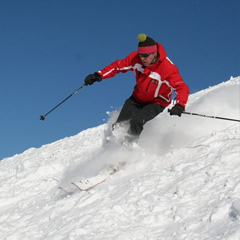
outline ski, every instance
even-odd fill
[[[71,182],[71,186],[65,187],[61,187],[60,185],[59,189],[63,190],[67,195],[72,195],[77,190],[86,191],[106,181],[110,175],[111,175],[118,171],[120,168],[121,167],[125,165],[125,161],[124,163],[120,163],[118,164],[112,165],[98,174],[98,175],[85,179]]]
[[[118,167],[112,166],[105,171],[106,172],[101,173],[98,175],[82,180],[76,182],[72,182],[72,184],[73,184],[79,188],[80,190],[85,191],[86,191],[106,181],[108,177],[117,171],[118,171]]]

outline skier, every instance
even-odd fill
[[[129,128],[126,137],[127,142],[130,144],[137,141],[143,129],[144,124],[148,121],[153,119],[167,107],[171,103],[172,97],[172,91],[174,90],[176,94],[176,104],[169,110],[170,115],[176,115],[180,117],[184,110],[188,99],[189,92],[189,88],[184,82],[176,66],[169,60],[163,47],[161,44],[156,42],[145,34],[142,33],[138,35],[138,50],[130,53],[125,59],[117,60],[101,70],[89,75],[85,78],[85,85],[91,85],[96,82],[100,82],[104,79],[110,78],[121,72],[122,73],[129,71],[135,71],[136,79],[136,83],[132,95],[125,102],[115,124],[112,126],[120,125],[125,122],[129,122]]]

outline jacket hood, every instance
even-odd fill
[[[167,56],[167,55],[163,46],[159,43],[157,43],[158,50],[159,56],[160,54],[159,61],[163,61]]]

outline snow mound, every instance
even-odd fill
[[[37,149],[31,148],[21,154],[8,158],[3,159],[0,163],[0,239],[10,240],[27,239],[61,240],[65,239],[100,240],[141,240],[176,239],[183,240],[202,239],[207,240],[218,239],[235,240],[240,239],[240,144],[239,123],[235,122],[185,115],[181,117],[170,117],[166,111],[147,124],[139,142],[139,147],[130,151],[125,151],[114,145],[106,144],[105,137],[117,113],[107,123],[95,128],[88,129],[78,134],[41,147]],[[190,95],[187,111],[216,116],[239,119],[239,94],[240,76],[220,84]],[[128,163],[124,166],[104,183],[89,191],[85,192],[78,191],[70,196],[57,187],[69,185],[71,181],[95,175],[104,168],[113,163],[119,163],[124,161]]]

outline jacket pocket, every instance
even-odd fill
[[[156,89],[158,85],[158,81],[153,79],[151,79],[148,84],[146,90],[146,92],[151,93],[151,92],[155,92]]]
[[[157,98],[158,98],[165,102],[170,102],[172,97],[172,90],[166,83],[162,83],[160,89],[159,89]]]

